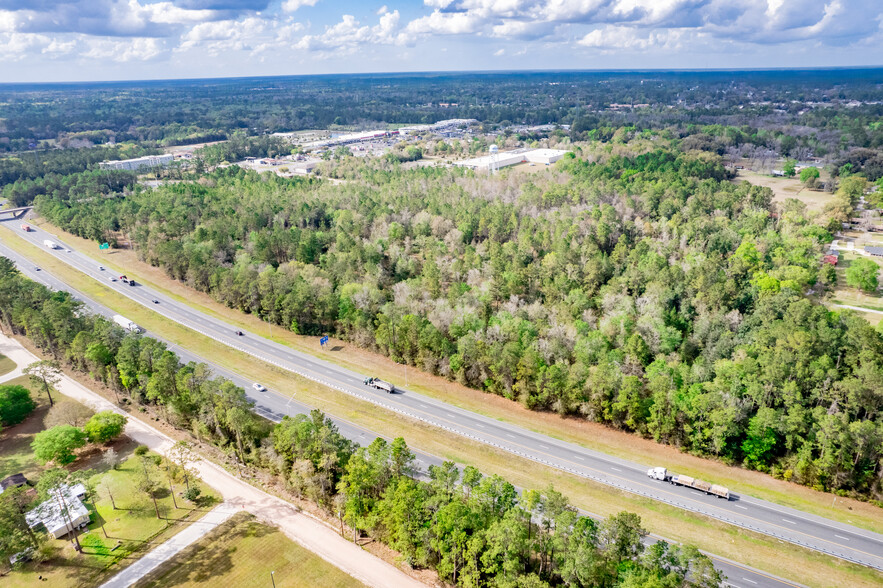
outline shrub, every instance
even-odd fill
[[[184,498],[193,503],[195,503],[198,501],[201,494],[201,489],[196,486],[192,486],[186,490],[184,494]]]
[[[85,432],[89,441],[93,443],[106,443],[120,436],[127,422],[127,417],[109,410],[98,413],[91,417],[84,427]]]
[[[10,385],[6,386],[0,386],[0,424],[8,426],[17,424],[21,422],[33,411],[36,406],[30,395],[30,391],[25,387],[17,385]]]
[[[145,445],[140,445],[135,448],[134,453],[137,456],[142,456],[146,454],[149,450],[149,448]]]
[[[86,445],[86,435],[83,430],[69,425],[60,425],[38,433],[31,445],[37,460],[43,463],[54,461],[60,465],[65,465],[75,460],[74,450]]]

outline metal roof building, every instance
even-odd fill
[[[91,520],[89,512],[82,500],[85,496],[86,488],[81,482],[72,486],[68,485],[63,485],[53,492],[50,498],[25,515],[26,521],[31,528],[45,527],[46,531],[56,539],[66,535],[74,529],[88,524]]]

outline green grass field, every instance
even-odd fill
[[[11,359],[5,356],[0,355],[0,376],[7,374],[16,368],[16,364]]]
[[[228,521],[163,565],[150,575],[135,585],[140,588],[220,586],[272,586],[272,580],[278,588],[331,588],[364,586],[360,582],[289,539],[280,531],[257,522],[248,513],[239,513]]]

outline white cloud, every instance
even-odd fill
[[[500,49],[496,51],[492,54],[496,57],[499,57],[504,56],[506,52],[505,49]]]
[[[294,12],[303,7],[312,7],[317,4],[318,0],[285,0],[282,5],[282,10],[285,12],[290,13]]]
[[[585,35],[577,44],[585,47],[609,50],[644,50],[654,47],[668,49],[677,48],[685,33],[683,30],[669,29],[647,32],[631,27],[606,25]]]
[[[385,14],[390,11],[389,10],[387,6],[388,5],[383,5],[377,10],[375,14],[379,16]]]
[[[351,15],[343,15],[340,22],[332,26],[327,27],[323,33],[316,35],[307,35],[301,38],[295,45],[296,49],[325,52],[339,50],[350,52],[360,47],[372,45],[386,45],[403,44],[407,39],[398,32],[400,17],[398,10],[382,14],[376,26],[363,25]]]
[[[81,58],[97,60],[111,60],[117,62],[144,61],[154,59],[166,51],[162,40],[154,38],[132,38],[123,40],[103,39],[88,39],[85,43],[87,50],[81,53]]]

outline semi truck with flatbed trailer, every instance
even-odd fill
[[[138,325],[132,321],[120,315],[114,315],[113,320],[116,324],[129,331],[135,333],[141,333],[142,329]]]
[[[714,495],[729,500],[730,496],[729,491],[726,487],[720,485],[712,484],[690,476],[675,474],[662,467],[656,467],[648,469],[648,477],[657,480],[668,482],[672,484],[691,488],[705,493],[709,495]]]

